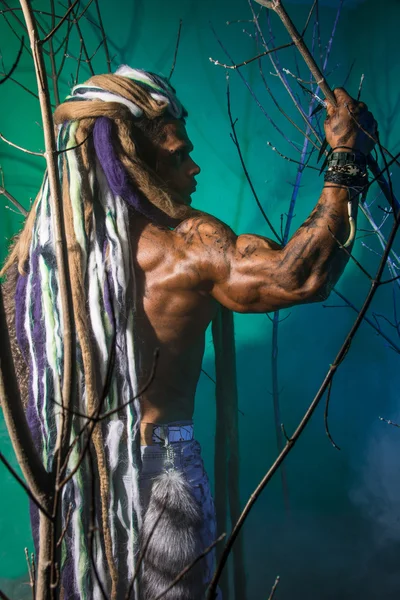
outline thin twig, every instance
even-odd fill
[[[74,146],[69,147],[62,150],[58,150],[57,153],[57,155],[61,155],[61,154],[69,152],[74,150],[85,144],[93,134],[92,130],[85,139],[81,142]]]
[[[218,582],[232,547],[241,529],[253,506],[266,486],[287,456],[291,451],[307,425],[343,359],[345,357],[378,288],[381,277],[385,267],[387,258],[396,236],[399,225],[398,221],[394,223],[383,257],[377,271],[376,277],[371,282],[371,286],[363,305],[353,325],[335,359],[331,365],[318,391],[295,431],[277,458],[250,497],[229,538],[223,552],[209,588],[208,600],[211,600],[214,596]]]
[[[77,61],[77,65],[76,72],[74,80],[73,85],[76,85],[78,83],[79,79],[79,73],[82,61],[82,57],[84,46],[83,41],[80,42],[80,47],[78,59],[76,59]],[[86,59],[89,60],[89,57]],[[69,57],[71,57],[70,54]]]
[[[210,380],[215,384],[216,384],[216,382],[214,378],[213,378],[202,368],[201,370],[206,377]]]
[[[64,66],[67,56],[69,43],[71,35],[70,35],[72,27],[72,22],[68,20],[68,26],[66,35],[60,47],[64,46],[64,50],[62,56],[62,58],[60,62],[57,74],[58,78],[59,77],[63,70]]]
[[[280,1],[276,0],[273,2],[267,2],[267,0],[255,0],[260,4],[274,10],[278,15],[293,41],[294,41],[299,51],[328,101],[335,107],[337,106],[336,98],[327,83],[324,76],[319,68],[285,9]],[[384,178],[377,175],[379,168],[371,154],[368,157],[368,165],[374,174],[385,196],[390,203],[388,186]],[[343,0],[341,0],[341,5]]]
[[[89,420],[92,426],[93,427],[89,427],[89,433],[84,447],[79,458],[78,458],[77,463],[70,473],[57,485],[58,489],[62,489],[71,478],[75,475],[83,461],[92,436],[97,423],[113,415],[120,411],[142,395],[144,394],[151,385],[155,377],[157,362],[159,354],[159,350],[157,348],[154,353],[153,366],[149,378],[135,396],[123,404],[111,410],[100,416],[103,405],[108,393],[108,388],[110,383],[106,383],[105,389],[98,407],[93,415],[79,415]],[[84,427],[77,437],[81,435],[85,429]],[[66,467],[64,462],[63,469],[64,471]],[[71,409],[67,409],[73,413],[75,412]],[[71,450],[71,446],[68,455],[69,457]],[[75,443],[76,437],[71,445]]]
[[[70,413],[76,416],[78,416],[94,423],[98,423],[113,415],[122,410],[132,403],[135,400],[144,394],[149,388],[153,382],[155,377],[158,358],[159,358],[159,351],[157,348],[154,354],[153,363],[151,372],[148,379],[138,393],[129,400],[117,407],[106,412],[105,414],[92,416],[82,413],[73,409],[69,409]],[[58,405],[62,408],[62,404],[58,402],[53,399],[53,402]]]
[[[25,218],[28,214],[28,210],[27,212],[24,207],[2,186],[0,186],[0,195],[4,195],[19,211]]]
[[[57,542],[57,547],[61,546],[62,541],[64,538],[67,531],[69,525],[72,512],[72,503],[69,503],[67,514],[64,527]]]
[[[267,112],[263,106],[258,99],[252,88],[244,77],[241,71],[238,70],[236,71],[251,95],[264,116],[267,118],[270,123],[279,133],[285,140],[288,143],[293,147],[296,152],[298,149],[293,141],[288,138],[271,117]],[[232,58],[220,39],[217,34],[214,28],[212,26],[211,29],[218,43],[226,55],[229,59],[234,65]]]
[[[9,81],[13,82],[14,83],[20,87],[25,91],[37,99],[38,99],[38,95],[33,92],[32,91],[17,80],[12,77],[9,77]],[[4,73],[4,68],[1,74],[3,75]]]
[[[31,151],[16,144],[12,142],[7,139],[0,133],[0,139],[2,140],[9,145],[23,152],[31,155],[44,157],[46,155],[42,152],[37,152]]]
[[[298,161],[286,156],[276,149],[275,145],[274,147],[271,142],[267,141],[267,145],[282,158],[288,161],[299,165],[304,168],[307,168],[319,171],[319,168],[314,166],[303,163],[300,161]]]
[[[400,347],[398,346],[366,316],[364,316],[364,321],[370,325],[376,332],[379,335],[389,343],[393,350],[400,354]],[[358,314],[360,310],[342,294],[335,288],[333,288],[333,292],[343,300],[346,304],[346,306],[350,308]],[[332,306],[323,304],[323,308],[329,308]]]
[[[394,162],[400,167],[400,162],[396,159],[390,151],[384,147],[380,145],[379,136],[378,130],[375,137],[361,125],[351,110],[347,103],[345,105],[347,110],[352,119],[356,124],[359,129],[370,139],[376,144],[378,144],[380,148],[382,153],[387,154],[390,158],[394,159]]]
[[[251,179],[246,168],[240,147],[237,136],[231,110],[230,97],[229,77],[227,75],[227,102],[228,114],[231,126],[233,137],[234,142],[237,149],[244,173],[249,184],[254,197],[259,208],[265,220],[278,241],[282,244],[282,241],[279,235],[276,231],[265,212],[260,202]]]
[[[359,89],[358,87],[357,101],[359,101],[361,94],[363,84],[365,76],[366,75],[362,74],[360,80]]]
[[[313,5],[312,5],[306,20],[306,22],[303,29],[301,33],[301,37],[304,38],[306,32],[311,19],[312,15],[314,11],[318,6],[318,0],[314,0]]]
[[[180,19],[177,36],[177,40],[176,41],[174,54],[173,61],[168,79],[168,81],[170,81],[174,72],[176,64],[177,57],[180,41],[181,32],[182,26],[182,19]]]
[[[24,548],[25,556],[27,564],[29,579],[31,588],[33,591],[34,585],[33,576],[32,574],[31,563],[29,554],[28,549],[27,547]],[[33,600],[35,600],[34,596],[33,595]]]
[[[311,123],[311,119],[307,115],[296,98],[284,75],[282,74],[279,63],[279,58],[271,53],[270,55],[270,60],[279,78],[284,86],[300,115],[307,125],[315,137],[318,143],[321,145],[322,141]],[[255,19],[255,26],[263,46],[268,50],[269,49],[258,20]],[[255,16],[254,9],[251,0],[247,0],[253,15]],[[300,34],[298,34],[299,38],[302,39]],[[292,38],[295,44],[296,40]],[[320,83],[318,79],[316,83]]]
[[[99,405],[93,414],[95,415],[100,413],[107,396],[108,396],[112,380],[115,363],[116,345],[115,347],[116,335],[115,330],[111,342],[111,343],[107,366],[105,381]],[[59,481],[64,474],[67,468],[70,456],[74,447],[91,423],[88,419],[87,421],[81,430],[70,444],[63,463],[62,464],[59,471]],[[114,309],[111,304],[111,308],[113,315],[113,322],[115,322]],[[89,430],[89,437],[92,434]]]
[[[46,515],[52,521],[52,517],[46,509],[35,496],[27,485],[11,465],[2,453],[0,451],[0,460],[4,465],[13,477],[20,485],[24,490],[25,492],[42,513]]]
[[[49,41],[62,25],[69,16],[69,15],[73,10],[80,0],[75,0],[72,4],[68,9],[62,18],[59,22],[49,33],[49,34],[40,40],[39,39],[37,44],[42,45]]]
[[[271,53],[271,52],[275,52],[285,48],[293,46],[293,42],[271,49],[270,49],[239,64],[228,65],[221,63],[217,60],[216,60],[211,57],[209,59],[214,65],[222,67],[226,69],[230,69],[235,70],[247,65]]]
[[[58,77],[56,65],[55,60],[55,55],[53,45],[53,38],[49,38],[49,52],[51,71],[51,82],[52,80],[54,98],[56,106],[60,105],[60,100],[58,86]],[[54,5],[54,0],[50,0],[50,2],[52,13],[51,22],[53,27],[55,26]]]
[[[359,262],[354,256],[338,239],[333,233],[331,229],[328,224],[328,229],[332,237],[336,242],[339,246],[347,255],[368,278],[371,282],[372,278],[372,277],[368,272]]]
[[[8,8],[0,10],[0,14],[11,12],[22,11],[22,7],[8,7]],[[52,12],[43,11],[43,10],[34,9],[31,11],[35,14],[47,16],[53,16]],[[62,15],[53,14],[57,18],[62,18]],[[3,2],[4,5],[7,2]],[[22,25],[22,20],[21,23]]]
[[[306,138],[315,148],[319,150],[320,146],[309,136],[309,131],[303,131],[287,113],[283,109],[280,102],[277,101],[271,90],[269,85],[268,85],[261,65],[260,63],[259,69],[262,80],[266,89],[274,103],[283,116],[287,119],[296,130],[300,132],[302,136]],[[309,127],[306,129],[310,129]]]
[[[324,421],[326,434],[328,438],[335,449],[340,450],[340,448],[334,441],[330,433],[328,420],[329,406],[333,381],[333,379],[332,379],[329,384],[327,394],[325,406],[324,417]]]
[[[20,43],[21,43],[22,38],[20,36],[15,30],[11,24],[5,13],[5,11],[2,11],[2,15],[8,26],[11,30]],[[23,21],[16,15],[14,11],[13,12],[12,10],[11,15],[24,30],[25,31],[26,31],[26,27]],[[31,48],[30,50],[29,45],[27,45],[24,41],[23,45],[27,52],[32,55]],[[8,9],[9,8],[6,1],[4,0],[0,0],[3,5]]]
[[[400,428],[400,425],[395,422],[391,421],[393,420],[388,420],[382,417],[378,417],[379,419],[380,420],[387,423],[388,424],[393,426],[397,428]]]
[[[276,579],[271,590],[270,594],[268,598],[268,600],[273,600],[273,598],[275,594],[277,588],[280,581],[280,577],[279,574],[276,578]]]
[[[92,4],[93,0],[89,0],[88,2],[80,14],[78,15],[77,20],[78,21],[84,16],[91,4]]]
[[[33,552],[31,554],[31,569],[33,582],[33,586],[32,590],[33,600],[37,599],[36,598],[36,567],[35,556]]]
[[[108,47],[107,38],[104,27],[101,15],[101,13],[98,0],[95,0],[96,12],[97,12],[98,22],[101,33],[106,58],[107,70],[108,73],[111,73],[111,61]]]
[[[95,74],[94,70],[91,63],[89,59],[89,56],[84,39],[84,37],[81,30],[79,22],[79,17],[76,16],[75,10],[72,10],[72,15],[73,15],[74,19],[73,22],[77,30],[79,37],[80,44],[82,45],[82,50],[86,57],[85,61],[88,66],[89,69],[92,76]],[[71,9],[72,9],[72,7],[71,0],[68,0],[68,3]]]
[[[381,285],[385,285],[391,283],[395,282],[393,281],[398,281],[400,279],[400,275],[398,275],[386,280],[382,281],[381,284]]]
[[[19,61],[21,57],[24,45],[24,36],[22,36],[21,41],[21,45],[18,54],[14,63],[9,72],[1,79],[0,80],[0,84],[2,84],[10,78],[18,65]]]

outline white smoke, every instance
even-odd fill
[[[350,497],[353,503],[359,507],[367,518],[371,521],[377,542],[383,544],[400,540],[400,469],[399,465],[400,445],[400,429],[380,421],[369,441],[366,452],[363,466],[356,465],[359,475],[358,481],[350,492]]]

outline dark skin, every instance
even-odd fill
[[[137,330],[141,341],[142,379],[146,379],[152,367],[154,348],[160,347],[160,356],[154,381],[142,399],[142,422],[164,423],[193,417],[195,391],[203,358],[205,330],[216,313],[218,303],[234,311],[245,313],[261,313],[326,299],[342,273],[349,256],[338,244],[333,236],[343,244],[349,236],[348,191],[332,185],[323,189],[319,201],[309,217],[299,228],[284,248],[262,236],[247,234],[238,236],[226,225],[214,217],[204,214],[185,220],[173,231],[160,228],[142,218],[132,220],[132,238],[138,242],[134,250],[140,299],[137,308]],[[157,148],[157,172],[183,203],[189,204],[195,187],[195,176],[201,171],[190,155],[193,148],[182,122],[171,122],[166,125],[166,138]],[[368,154],[375,144],[357,125],[350,112],[370,134],[376,133],[376,122],[364,103],[355,102],[343,89],[334,91],[338,108],[328,105],[325,129],[327,140],[332,148],[344,145]]]

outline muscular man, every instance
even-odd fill
[[[213,503],[192,425],[195,392],[202,361],[205,331],[220,304],[241,313],[260,313],[326,299],[349,259],[342,245],[351,250],[355,232],[349,226],[349,208],[354,223],[357,211],[357,196],[366,182],[365,158],[374,144],[355,122],[373,134],[377,125],[365,105],[354,100],[342,89],[334,90],[338,107],[328,106],[324,132],[333,151],[319,202],[285,247],[259,235],[237,235],[220,220],[190,208],[200,167],[191,158],[193,147],[185,130],[185,112],[166,80],[125,66],[114,75],[97,76],[73,90],[73,94],[56,111],[59,150],[64,150],[63,195],[78,345],[77,355],[79,411],[92,414],[101,396],[112,345],[116,347],[113,379],[103,411],[120,406],[120,411],[101,422],[92,437],[97,469],[95,476],[86,464],[65,489],[65,506],[71,502],[73,515],[65,539],[63,582],[68,598],[97,598],[100,594],[97,576],[91,567],[84,535],[89,523],[84,475],[96,477],[98,500],[96,523],[101,532],[96,541],[96,564],[100,579],[112,598],[123,598],[134,576],[139,532],[146,549],[142,579],[142,597],[153,600],[169,585],[179,571],[216,538]],[[16,321],[11,313],[8,289],[9,325],[29,363],[30,380],[20,371],[20,383],[29,387],[28,415],[35,441],[50,469],[58,423],[51,397],[60,398],[62,325],[48,186],[46,180],[25,228],[5,267],[19,263]],[[193,600],[203,598],[214,567],[211,553],[164,598]],[[154,348],[160,349],[154,377],[138,403],[131,398],[148,380],[154,368]],[[141,461],[137,455],[140,437]]]

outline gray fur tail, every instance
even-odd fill
[[[202,524],[202,517],[201,508],[193,495],[190,486],[182,473],[176,470],[171,470],[160,475],[155,479],[148,508],[144,516],[141,538],[142,549],[151,535],[150,540],[144,554],[141,585],[143,600],[153,600],[167,588],[181,571],[203,552],[200,533]],[[206,587],[203,582],[203,576],[205,565],[204,560],[200,560],[168,593],[163,596],[163,600],[199,600],[204,598]]]

